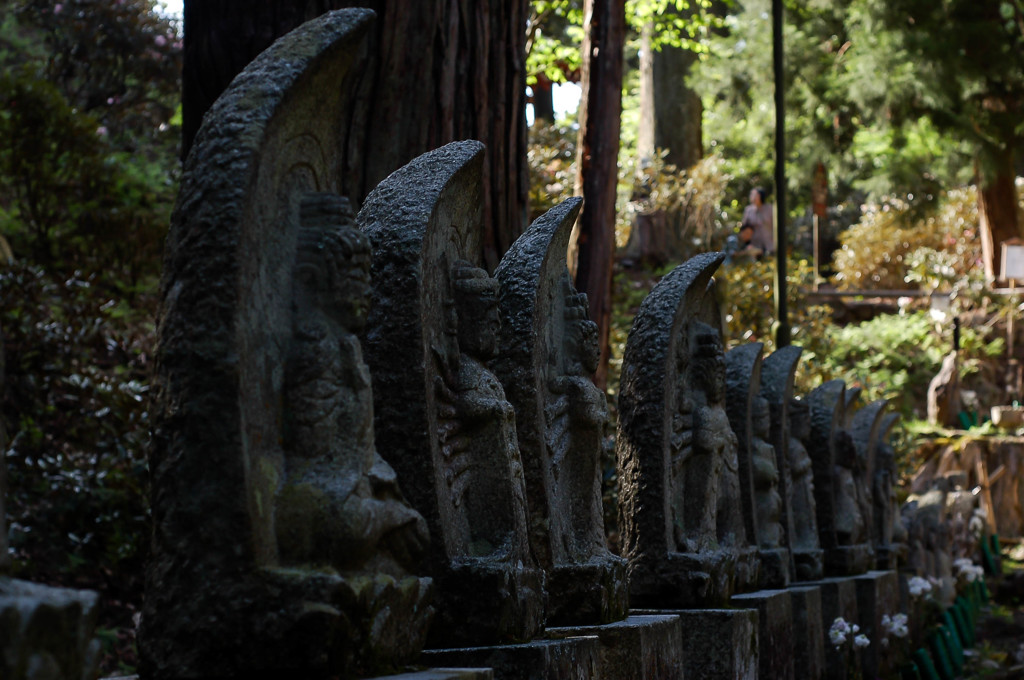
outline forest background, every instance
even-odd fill
[[[661,273],[696,252],[727,247],[752,186],[786,194],[793,342],[805,348],[801,390],[838,376],[865,389],[865,399],[889,398],[910,423],[906,442],[920,430],[928,381],[951,346],[951,315],[965,319],[961,374],[976,396],[975,410],[1018,397],[1007,377],[1003,325],[1019,301],[992,292],[999,244],[1020,235],[1024,90],[1024,6],[1020,0],[786,0],[784,29],[788,185],[774,187],[771,3],[767,0],[502,0],[470,17],[445,14],[439,2],[246,2],[242,11],[227,0],[187,3],[183,21],[148,0],[0,0],[0,318],[6,362],[2,406],[8,476],[10,541],[16,575],[51,584],[95,588],[103,593],[104,671],[129,671],[135,666],[133,635],[149,532],[145,450],[162,247],[176,194],[182,153],[219,88],[274,37],[324,8],[372,4],[383,19],[372,50],[378,62],[402,34],[396,15],[432,12],[421,42],[403,47],[437,57],[422,60],[441,74],[448,63],[470,64],[424,135],[403,120],[387,122],[436,145],[460,135],[480,137],[510,172],[490,172],[491,233],[480,256],[490,267],[532,218],[576,191],[587,199],[575,252],[579,287],[588,292],[605,338],[605,383],[614,409],[617,369],[633,312]],[[729,265],[719,275],[728,344],[759,340],[773,350],[772,262]],[[908,289],[952,298],[951,310],[935,315],[908,294],[892,312],[854,323],[807,294],[822,282],[849,289]],[[828,211],[820,223],[822,281],[814,280],[811,179],[819,162],[828,170]],[[362,190],[425,149],[398,145],[351,181]],[[550,92],[565,81],[582,81],[580,111],[556,117]],[[486,99],[489,123],[459,118],[458,97]],[[438,54],[436,35],[449,25],[462,40],[453,53]],[[614,464],[607,458],[607,498],[614,503]],[[486,45],[465,26],[491,26]],[[497,59],[510,45],[523,61]],[[216,71],[224,82],[197,75]]]

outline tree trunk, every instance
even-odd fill
[[[643,27],[640,63],[640,120],[637,145],[641,163],[654,159],[657,150],[665,150],[664,163],[673,165],[679,170],[687,170],[702,158],[702,103],[696,92],[686,86],[686,79],[698,56],[691,51],[666,45],[655,51],[652,47],[652,27],[649,23]],[[659,210],[643,219],[638,215],[634,222],[627,250],[630,256],[645,262],[655,263],[683,257],[690,249],[683,239],[685,214],[672,214]],[[653,228],[663,229],[661,234],[642,233]]]
[[[279,35],[330,9],[368,5],[378,16],[368,51],[370,57],[359,85],[344,161],[344,192],[358,205],[382,179],[417,156],[451,141],[476,138],[488,146],[484,171],[484,229],[481,258],[490,271],[526,225],[529,177],[526,162],[525,80],[526,0],[494,0],[484,3],[433,0],[406,2],[387,0],[185,0],[185,56],[183,96],[183,148],[187,150],[206,110],[240,70]]]
[[[584,9],[585,32],[582,50],[582,94],[579,122],[577,175],[575,193],[584,197],[583,209],[570,246],[570,261],[576,261],[576,287],[589,296],[590,315],[600,328],[601,360],[595,380],[603,388],[606,383],[611,305],[611,284],[615,237],[616,195],[623,73],[623,54],[625,38],[625,0],[585,0]]]
[[[542,73],[536,75],[536,83],[532,86],[533,94],[532,101],[534,109],[534,124],[551,125],[555,123],[555,115],[553,101],[552,81]]]
[[[999,151],[995,158],[996,164],[990,173],[983,173],[978,162],[978,200],[979,228],[982,241],[982,250],[986,279],[994,282],[1000,273],[1001,244],[1010,239],[1020,237],[1012,150]]]

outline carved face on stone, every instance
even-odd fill
[[[725,395],[725,363],[722,343],[717,331],[708,325],[698,322],[693,330],[693,381],[696,388],[704,392],[709,403],[716,404],[724,403]]]
[[[457,329],[459,345],[461,350],[479,359],[485,360],[495,356],[501,326],[498,305],[499,299],[499,282],[488,275],[485,270],[475,267],[464,261],[457,261],[452,272],[454,300],[457,316]]]
[[[758,437],[764,440],[769,440],[770,434],[771,422],[769,404],[766,398],[758,396],[753,399],[752,418],[753,434]]]
[[[800,399],[794,398],[790,401],[789,410],[789,414],[790,432],[792,436],[800,440],[804,440],[810,435],[810,417],[808,404]]]
[[[600,350],[597,324],[588,318],[588,299],[586,294],[576,293],[570,289],[566,296],[565,318],[566,322],[566,332],[570,338],[568,344],[570,354],[577,360],[582,371],[589,374],[596,373],[600,358]]]
[[[318,193],[304,197],[300,212],[300,227],[297,249],[295,304],[299,308],[312,304],[343,327],[353,332],[360,332],[365,324],[369,307],[371,251],[369,241],[354,225],[354,218],[348,199],[332,194]]]

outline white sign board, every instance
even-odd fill
[[[1002,250],[1000,278],[1004,280],[1024,280],[1024,245],[1011,245],[1003,243]]]

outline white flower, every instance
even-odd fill
[[[931,592],[932,586],[929,581],[921,577],[915,576],[908,580],[908,587],[910,595],[915,598],[921,597],[923,595]]]
[[[840,632],[833,629],[829,633],[829,640],[837,649],[847,641],[846,634]]]
[[[854,637],[854,646],[857,648],[863,648],[869,646],[870,642],[866,635],[861,634]]]

